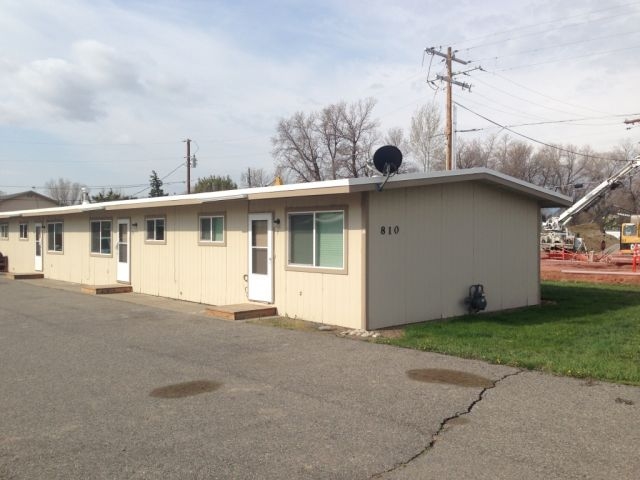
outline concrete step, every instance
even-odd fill
[[[4,273],[4,275],[11,279],[18,280],[36,279],[40,279],[44,278],[44,274],[42,273],[15,273],[11,272],[9,273]]]
[[[239,304],[207,307],[205,311],[207,315],[218,318],[229,320],[242,320],[266,317],[275,316],[277,315],[277,308],[273,306],[258,304],[245,303],[243,304]]]
[[[81,285],[81,292],[83,293],[95,295],[109,294],[124,293],[128,293],[132,292],[132,285],[113,284],[115,285]]]

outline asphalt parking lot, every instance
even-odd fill
[[[201,314],[202,306],[139,295],[90,296],[45,280],[22,282],[0,277],[0,479],[293,478],[325,479],[474,478],[636,478],[640,467],[640,388],[562,378],[495,365],[341,338],[326,332],[310,333],[214,319]]]

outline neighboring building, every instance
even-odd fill
[[[42,271],[47,278],[92,285],[130,283],[134,291],[218,306],[253,301],[273,304],[281,315],[352,328],[373,329],[465,314],[464,300],[472,284],[483,284],[490,312],[540,303],[539,264],[540,207],[570,206],[570,198],[483,168],[427,174],[398,175],[391,178],[382,191],[377,190],[381,177],[350,179],[268,187],[0,213],[0,250],[10,258],[10,270],[15,273]]]
[[[53,199],[33,191],[27,191],[8,195],[0,195],[0,212],[5,211],[25,210],[32,209],[37,209],[57,206],[59,204]]]

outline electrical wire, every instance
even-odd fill
[[[569,42],[568,43],[558,44],[527,50],[512,53],[504,55],[494,56],[476,59],[469,61],[476,63],[491,60],[495,60],[527,54],[535,53],[546,50],[558,48],[601,40],[611,38],[628,35],[636,34],[640,33],[640,29],[628,32],[620,33],[599,37],[594,37],[586,39]]]
[[[556,145],[544,142],[518,132],[489,118],[478,113],[459,103],[454,101],[453,103],[463,109],[485,120],[486,121],[495,125],[514,134],[536,143],[558,150],[563,152],[596,159],[608,161],[609,159],[602,157],[582,153],[563,148]]]
[[[131,184],[129,185],[82,185],[83,187],[88,188],[97,188],[124,189],[141,187],[147,184]],[[57,188],[57,187],[38,186],[30,185],[0,185],[0,188],[25,188],[45,190],[49,190]],[[164,182],[166,185],[186,183],[183,181]]]
[[[156,145],[163,145],[176,144],[180,142],[147,142],[143,143],[139,142],[125,142],[121,143],[115,142],[105,142],[83,143],[52,142],[39,142],[33,141],[11,140],[1,139],[0,144],[4,143],[9,144],[39,145],[67,147],[101,146],[133,146]]]
[[[528,64],[518,65],[510,67],[501,68],[494,70],[497,72],[517,70],[525,68],[533,67],[555,63],[581,59],[587,58],[595,56],[608,54],[637,49],[640,48],[640,45],[633,45],[635,46],[626,47],[622,48],[603,51],[594,52],[582,55],[560,58],[558,58],[546,61]]]
[[[474,80],[486,86],[503,94],[524,102],[531,104],[544,109],[551,110],[561,113],[571,115],[575,115],[575,112],[571,112],[564,110],[544,105],[539,103],[517,95],[510,93],[480,79],[474,76]]]
[[[550,96],[535,90],[531,88],[517,82],[501,74],[495,72],[491,72],[483,69],[482,71],[486,73],[490,73],[498,77],[523,89],[556,102],[560,103],[576,108],[592,111],[596,113],[603,114],[611,114],[608,112],[602,111],[588,107],[578,105],[567,102]]]
[[[170,172],[161,178],[159,179],[162,181],[174,173],[181,167],[182,167],[186,166],[185,162],[181,162],[179,165]],[[134,197],[143,192],[150,189],[152,185],[149,185],[144,188],[139,191],[138,191],[132,195]]]
[[[539,31],[535,31],[521,35],[513,36],[503,39],[486,42],[468,47],[461,47],[458,51],[462,50],[467,51],[496,44],[537,35],[551,31],[562,29],[564,30],[578,26],[595,22],[601,22],[622,16],[629,15],[629,12],[623,12],[617,14],[568,24],[564,23],[552,28],[545,28]],[[498,36],[512,31],[525,30],[530,28],[539,27],[559,22],[564,22],[568,19],[600,12],[605,11],[610,9],[603,10],[581,14],[574,17],[566,17],[527,26],[519,27],[502,32],[487,35],[485,38],[493,36]],[[626,6],[639,3],[635,2]]]

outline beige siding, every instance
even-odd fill
[[[270,212],[281,224],[274,224],[274,303],[280,314],[312,321],[361,328],[363,303],[361,194],[335,196],[285,198],[268,201],[251,201],[242,200],[151,210],[136,209],[111,212],[109,216],[91,217],[87,214],[74,214],[61,217],[64,225],[64,250],[62,254],[46,252],[46,232],[43,238],[43,273],[48,278],[83,284],[103,285],[116,283],[117,263],[117,222],[119,218],[128,218],[131,222],[130,259],[131,267],[131,284],[135,292],[215,305],[222,305],[247,302],[248,244],[248,212]],[[338,206],[345,209],[347,224],[347,274],[314,270],[301,272],[287,269],[287,211],[299,208],[312,210]],[[34,269],[33,219],[29,221],[30,236],[28,241],[18,241],[18,221],[10,220],[10,240],[0,243],[0,251],[9,256],[11,271],[31,273]],[[90,254],[90,218],[107,218],[112,220],[112,255],[100,257]],[[199,244],[199,218],[200,214],[221,214],[225,216],[225,246]],[[146,219],[150,217],[165,217],[165,241],[157,243],[146,242]]]
[[[10,240],[7,244],[7,251],[3,251],[0,241],[0,251],[9,257],[10,271],[16,273],[29,273],[35,271],[35,224],[40,222],[43,226],[42,237],[42,255],[43,273],[49,278],[77,283],[105,284],[112,282],[115,277],[115,261],[113,255],[101,256],[91,256],[90,251],[89,224],[91,216],[85,214],[71,216],[51,218],[33,219],[10,219]],[[63,252],[48,252],[46,225],[51,221],[63,221]],[[19,240],[19,223],[28,223],[28,240]]]
[[[9,223],[9,239],[0,239],[0,252],[5,256],[9,257],[9,271],[14,273],[33,272],[34,268],[35,252],[35,239],[34,226],[35,222],[13,219],[8,220],[0,220],[0,223]],[[19,240],[19,223],[28,223],[28,240]]]
[[[39,196],[26,194],[19,197],[7,199],[0,199],[0,211],[6,211],[4,212],[22,210],[54,207],[58,206],[57,202],[51,200],[47,200]]]
[[[368,329],[466,314],[464,300],[471,284],[484,284],[489,311],[535,304],[539,302],[538,250],[536,241],[537,221],[539,209],[537,203],[524,197],[478,183],[466,183],[370,193],[369,221],[370,227],[368,258],[369,279],[368,296]],[[398,225],[398,234],[388,235],[388,228]],[[385,226],[386,235],[381,235],[381,226]]]
[[[274,226],[274,292],[275,304],[281,314],[316,322],[358,328],[363,328],[362,307],[364,299],[364,284],[362,278],[362,231],[361,194],[307,197],[300,197],[268,201],[252,201],[249,210],[254,213],[272,212],[275,218],[280,219],[280,224]],[[300,209],[311,210],[323,208],[344,208],[346,212],[347,244],[345,248],[347,255],[347,274],[331,273],[316,271],[301,272],[287,269],[288,246],[287,231],[287,211]]]

